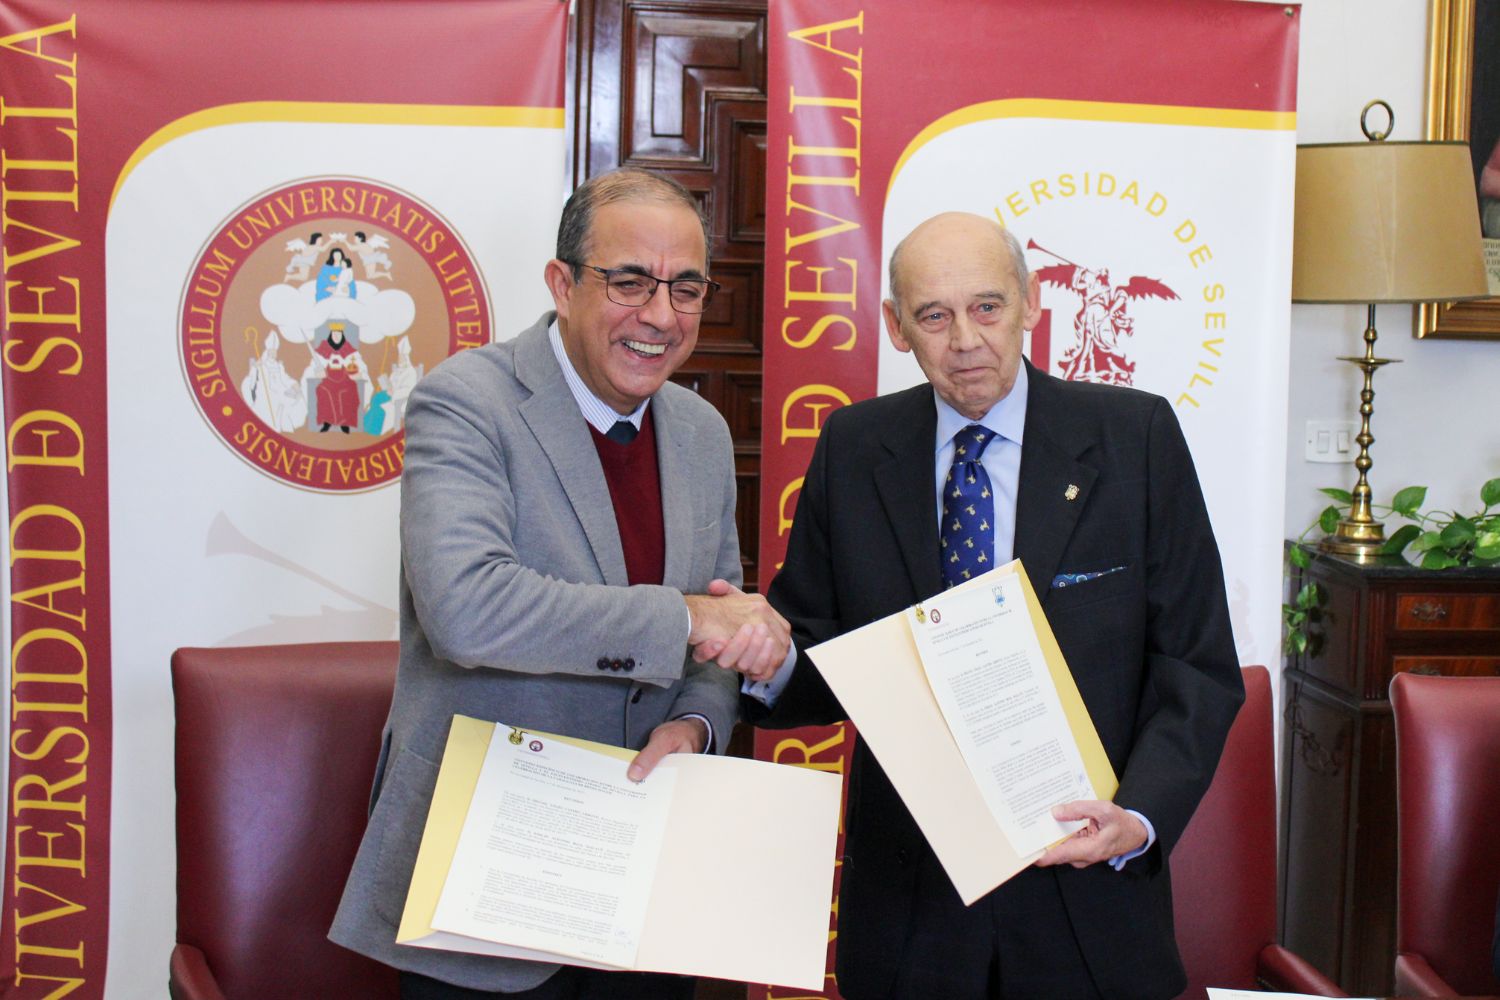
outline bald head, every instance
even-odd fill
[[[932,217],[921,223],[899,242],[892,252],[888,264],[891,299],[899,304],[902,300],[900,284],[902,260],[909,246],[920,248],[929,241],[983,247],[998,242],[1010,259],[1017,286],[1024,288],[1027,284],[1028,272],[1023,249],[1013,234],[993,220],[972,213],[946,212]]]
[[[992,220],[967,213],[944,213],[922,223],[897,245],[890,262],[891,297],[882,304],[888,337],[897,351],[910,352],[941,398],[971,420],[979,420],[1013,388],[1021,363],[1023,334],[1041,318],[1040,293],[1036,277],[1027,274],[1022,250],[1013,236]]]

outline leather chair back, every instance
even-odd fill
[[[1492,968],[1492,943],[1495,931],[1496,890],[1500,883],[1500,735],[1500,678],[1437,677],[1400,673],[1393,679],[1390,694],[1396,730],[1398,853],[1397,953],[1420,956],[1456,993],[1500,995],[1500,987]]]
[[[1267,668],[1252,666],[1241,669],[1247,696],[1232,726],[1212,784],[1170,856],[1176,936],[1190,983],[1184,997],[1204,997],[1206,986],[1257,990],[1257,961],[1263,947],[1276,941],[1277,840],[1272,699]]]
[[[397,997],[396,972],[332,943],[326,936],[366,823],[369,795],[384,722],[391,702],[398,651],[396,642],[343,643],[178,650],[171,660],[176,715],[177,851],[177,937],[180,953],[197,949],[226,1000],[262,1000],[273,997]],[[173,996],[193,996],[193,988],[173,979]],[[174,977],[179,967],[179,954],[173,953]]]

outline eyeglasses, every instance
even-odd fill
[[[629,269],[607,269],[592,265],[569,262],[572,266],[586,268],[598,273],[605,281],[607,298],[614,303],[629,307],[643,307],[652,299],[661,283],[668,286],[668,299],[674,311],[684,314],[698,314],[703,312],[720,286],[717,282],[704,278],[663,278]]]

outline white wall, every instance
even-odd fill
[[[1430,486],[1427,505],[1477,511],[1479,484],[1500,473],[1500,341],[1463,341],[1413,338],[1411,306],[1387,305],[1377,310],[1378,354],[1403,360],[1376,374],[1371,481],[1376,503],[1387,502],[1396,490],[1409,484]],[[1298,142],[1360,141],[1358,117],[1366,101],[1379,97],[1391,104],[1397,117],[1392,139],[1414,140],[1423,138],[1428,0],[1307,0],[1302,7],[1298,94]],[[1310,464],[1303,459],[1306,420],[1356,420],[1361,376],[1355,367],[1334,357],[1363,353],[1364,307],[1293,305],[1287,453],[1286,524],[1288,535],[1298,535],[1328,502],[1314,491],[1320,486],[1352,487],[1356,473],[1351,464]]]

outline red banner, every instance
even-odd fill
[[[111,330],[106,327],[106,227],[114,196],[141,159],[181,134],[195,115],[245,120],[249,108],[269,109],[256,120],[298,120],[296,109],[322,100],[363,107],[356,120],[376,124],[429,105],[453,109],[543,109],[560,130],[565,9],[553,0],[348,3],[291,2],[269,5],[251,0],[123,0],[83,5],[44,0],[0,0],[0,188],[3,192],[4,412],[7,442],[10,629],[9,783],[0,978],[5,997],[102,997],[109,946],[113,741],[128,718],[111,710],[121,692],[111,654],[110,472],[111,428],[106,426],[106,344],[113,338],[181,338],[173,328]],[[167,973],[167,952],[131,959],[155,970],[148,981],[126,984],[133,992],[160,992]],[[399,472],[399,444],[371,450],[369,477]],[[170,872],[170,810],[151,848],[156,868]],[[445,258],[446,248],[430,262],[448,284],[467,252]],[[432,237],[387,212],[373,222],[404,230],[414,244]],[[160,692],[167,662],[129,665],[154,674]],[[146,890],[160,897],[172,883],[154,871]],[[169,758],[130,764],[170,774]],[[116,846],[113,856],[130,876],[135,863]],[[169,371],[170,392],[184,392],[182,374]],[[153,584],[129,567],[136,588]],[[152,705],[151,717],[169,716],[169,707]],[[544,73],[518,69],[534,59]]]
[[[901,232],[883,233],[900,171],[922,147],[973,123],[1075,121],[1252,136],[1253,152],[1277,162],[1258,197],[1271,224],[1246,256],[1270,257],[1264,246],[1289,243],[1277,227],[1290,221],[1289,180],[1278,190],[1293,144],[1297,7],[1201,0],[1165,5],[1153,0],[1013,0],[1003,3],[940,0],[920,5],[771,0],[770,25],[765,356],[760,566],[780,569],[802,481],[822,424],[834,409],[873,395],[888,379],[880,369],[882,270],[892,245],[914,224],[897,210]],[[1175,216],[1205,201],[1223,205],[1247,193],[1173,178],[1160,190],[1139,185],[1101,158],[1082,158],[1080,168],[1027,165],[1036,146],[995,150],[988,154],[1023,173],[975,199],[960,189],[976,187],[974,161],[949,155],[925,189],[923,212],[954,209],[979,212],[1020,230],[1063,199],[1110,198],[1136,214],[1125,226],[1156,225],[1161,260],[1192,299],[1213,258],[1203,236],[1213,215]],[[1202,341],[1204,325],[1224,322],[1224,313],[1192,314],[1164,314],[1155,327],[1197,339],[1147,387],[1191,409],[1214,405],[1208,387],[1223,383],[1224,337]],[[853,729],[757,734],[757,756],[785,760],[789,747],[816,747],[817,766],[833,768]],[[1060,339],[1073,334],[1056,311],[1053,307],[1029,340],[1029,356],[1045,370],[1060,359]],[[1285,262],[1260,265],[1271,302],[1290,274]],[[1116,225],[1102,216],[1059,250],[1098,244],[1090,235]],[[751,995],[784,1000],[803,993],[759,987]],[[1224,239],[1214,246],[1227,267],[1239,265]],[[1229,285],[1235,293],[1254,293],[1255,280]],[[1210,303],[1226,289],[1210,283],[1202,295]],[[1285,316],[1261,332],[1285,335]],[[1239,235],[1228,221],[1214,236]],[[1130,303],[1139,314],[1155,306]]]

